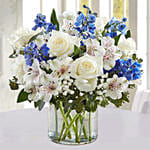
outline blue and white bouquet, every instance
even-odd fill
[[[10,58],[15,59],[15,64],[13,78],[10,82],[10,88],[13,90],[18,90],[20,86],[22,89],[19,94],[17,101],[18,103],[26,101],[34,102],[35,106],[41,110],[46,102],[54,105],[58,109],[63,108],[64,114],[68,112],[68,110],[75,110],[78,114],[86,111],[89,112],[94,112],[97,110],[97,106],[99,105],[104,107],[111,103],[118,107],[122,106],[122,103],[129,102],[128,93],[129,89],[134,87],[139,79],[141,78],[142,72],[141,67],[142,59],[137,58],[136,53],[136,43],[131,37],[131,32],[127,28],[126,22],[128,18],[123,18],[121,21],[114,18],[110,20],[106,18],[99,18],[96,13],[94,13],[86,6],[82,6],[87,10],[87,14],[80,12],[76,15],[70,12],[64,12],[59,22],[54,9],[53,9],[50,22],[47,22],[46,18],[47,17],[41,14],[37,14],[35,21],[34,19],[35,25],[30,32],[30,30],[18,30],[11,40],[13,52]]]

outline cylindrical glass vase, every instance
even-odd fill
[[[97,109],[95,112],[89,112],[85,111],[81,113],[78,113],[74,110],[69,110],[66,112],[64,112],[64,110],[62,106],[59,107],[59,109],[56,109],[55,105],[51,104],[49,110],[49,123],[48,128],[49,126],[48,133],[49,139],[56,143],[63,144],[73,145],[86,144],[93,142],[97,139],[98,133],[98,113]]]

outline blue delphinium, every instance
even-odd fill
[[[46,43],[42,45],[40,49],[38,49],[37,44],[34,42],[30,42],[32,43],[28,43],[30,44],[24,48],[24,56],[26,63],[28,66],[32,66],[34,58],[35,60],[36,58],[39,62],[44,61],[46,61],[52,58],[49,57],[49,52],[50,48],[46,46],[48,45]]]
[[[32,29],[33,30],[37,30],[37,28],[41,28],[46,26],[46,16],[39,13],[40,14],[37,14],[35,21],[34,19],[35,25]]]
[[[114,74],[114,73],[118,75],[120,77],[126,77],[126,78],[128,81],[133,80],[135,80],[141,78],[142,73],[141,68],[141,64],[136,61],[134,61],[131,59],[126,60],[120,59],[119,58],[116,62],[116,63],[115,67],[108,71],[106,70],[104,70],[104,73],[109,72],[111,75],[111,73]]]
[[[74,25],[75,25],[74,28],[74,29],[78,31],[80,37],[81,35],[84,40],[91,38],[91,39],[95,38],[95,28],[96,30],[95,24],[96,18],[96,14],[92,13],[88,6],[83,5],[83,7],[87,9],[87,16],[86,16],[81,12],[77,13],[79,14]],[[82,40],[82,44],[83,46],[83,42]]]
[[[107,36],[105,37],[110,36],[112,38],[114,38],[120,34],[124,34],[125,35],[127,31],[127,27],[125,23],[127,20],[125,17],[121,19],[123,20],[121,21],[120,21],[116,19],[113,17],[108,23],[105,27],[105,32],[104,36]]]
[[[46,33],[49,33],[50,32],[51,34],[52,30],[56,30],[56,25],[54,25],[51,23],[47,23],[45,29],[46,29]]]
[[[124,16],[122,19],[123,22],[126,22],[127,20],[126,16],[125,18]]]
[[[28,66],[32,66],[33,62],[33,57],[35,54],[35,57],[37,57],[39,53],[38,54],[37,45],[33,42],[32,41],[29,45],[24,48],[24,56],[26,63]]]
[[[46,33],[50,33],[50,36],[52,31],[52,30],[56,30],[56,25],[54,25],[51,23],[46,22],[46,16],[43,15],[39,13],[40,14],[37,14],[35,21],[34,19],[35,25],[32,29],[33,30],[37,30],[38,28],[42,28],[43,27],[44,28]]]

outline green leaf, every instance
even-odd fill
[[[81,54],[82,56],[81,51],[81,50],[78,46],[74,45],[74,50],[73,57],[74,61],[77,57],[78,59]]]
[[[17,103],[20,103],[28,100],[28,96],[30,93],[25,92],[24,89],[22,89],[19,94],[17,99]]]
[[[130,93],[126,92],[122,92],[122,97],[119,99],[113,99],[109,97],[107,97],[108,101],[109,101],[115,105],[117,107],[119,107],[123,105],[123,103],[128,102],[129,102],[128,94]]]
[[[107,100],[105,99],[103,99],[100,103],[101,106],[104,107],[105,107],[109,104]]]
[[[105,35],[105,29],[102,33],[103,38]]]
[[[14,76],[12,80],[9,80],[9,85],[12,91],[13,90],[18,90],[19,88],[18,82],[17,84],[18,79]]]
[[[110,26],[109,21],[105,26],[104,28],[107,29],[111,27],[111,24]]]
[[[131,37],[131,33],[130,30],[128,30],[125,36],[126,39]]]
[[[56,30],[59,31],[59,23],[57,18],[55,9],[53,9],[51,15],[51,23],[53,23],[53,25],[56,25]]]
[[[135,53],[134,55],[133,53],[132,58],[135,62],[137,58]]]
[[[40,100],[36,102],[34,102],[35,109],[36,108],[38,108],[39,111],[41,111],[45,104],[45,102],[41,100]]]
[[[128,88],[134,89],[132,88],[135,88],[135,84],[130,84],[129,83]]]
[[[114,38],[115,42],[116,47],[117,46],[120,38],[121,36],[121,34],[120,34]]]
[[[47,70],[47,69],[42,67],[41,65],[40,67],[41,69],[47,73],[45,74],[51,74],[52,72],[52,70],[51,69]]]
[[[143,59],[141,57],[139,60],[138,58],[138,63],[142,63],[143,61]]]
[[[19,55],[17,55],[15,49],[14,52],[8,57],[11,58],[15,58]]]
[[[36,39],[38,36],[43,34],[43,32],[39,32],[41,33],[38,33],[31,38],[28,42],[28,44]]]
[[[80,53],[80,48],[75,45],[74,46],[74,56],[78,56]]]
[[[19,85],[15,82],[13,80],[9,80],[9,85],[12,91],[13,90],[18,90],[19,89]]]

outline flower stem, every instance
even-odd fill
[[[89,141],[91,141],[91,110],[89,113]]]
[[[66,140],[65,139],[70,129],[74,123],[77,118],[78,118],[80,114],[77,113],[72,120],[69,125],[66,129],[64,134],[62,140]]]
[[[60,141],[65,128],[65,122],[63,122],[62,128],[60,133],[58,141],[59,140]],[[71,110],[69,110],[66,115],[66,119],[70,114]]]
[[[76,142],[78,142],[78,120],[79,116],[75,121],[76,127],[76,135],[75,133],[76,137]]]
[[[81,125],[79,135],[79,142],[80,142],[82,131],[83,129],[84,138],[87,139],[88,139],[86,129],[84,124],[85,112],[83,112],[83,115],[80,115],[80,123]]]
[[[76,127],[73,125],[75,124],[72,125],[75,136],[76,134]],[[72,118],[70,114],[69,113],[69,117],[70,123],[72,120]]]
[[[62,103],[60,103],[60,110],[62,114],[63,120],[64,118],[65,126],[67,129],[68,127],[68,122],[63,109]],[[66,132],[68,133],[68,138],[71,139],[72,137],[71,136],[71,132],[70,131]]]
[[[56,140],[58,137],[58,117],[57,108],[55,106],[55,119],[56,127],[55,125],[56,136]]]

